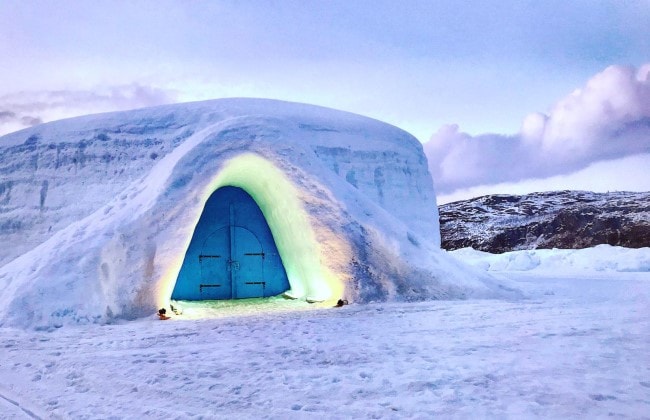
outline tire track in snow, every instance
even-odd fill
[[[0,401],[2,401],[2,405],[6,406],[8,410],[12,410],[14,411],[19,410],[30,418],[40,420],[44,418],[34,413],[36,410],[25,407],[26,404],[19,402],[13,395],[11,398],[6,395],[7,394],[6,390],[0,388]],[[11,404],[11,406],[7,406],[6,403]],[[7,411],[1,410],[6,414],[7,414]]]

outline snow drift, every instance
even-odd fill
[[[420,143],[408,133],[378,121],[343,112],[307,105],[255,99],[227,99],[80,117],[36,126],[0,138],[0,240],[9,245],[0,250],[0,322],[4,325],[61,325],[68,322],[85,323],[143,316],[167,304],[192,234],[208,197],[221,186],[241,187],[254,198],[269,223],[290,282],[289,297],[312,301],[325,301],[343,297],[356,302],[499,296],[512,292],[482,273],[465,268],[441,251],[434,189]]]
[[[535,271],[553,273],[567,273],[602,272],[606,273],[629,272],[650,272],[650,247],[633,249],[602,244],[591,248],[581,249],[544,249],[512,251],[500,254],[495,254],[475,250],[471,248],[464,248],[449,252],[455,257],[464,262],[487,271]]]

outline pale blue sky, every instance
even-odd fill
[[[646,167],[650,164],[650,65],[650,0],[488,0],[454,1],[418,0],[116,1],[53,1],[1,0],[0,9],[0,135],[32,124],[76,115],[149,106],[157,104],[228,97],[263,97],[310,103],[345,110],[383,120],[411,132],[423,143],[436,136],[426,147],[441,202],[490,193],[537,191],[541,189],[650,190]],[[523,120],[528,121],[527,136],[520,135]],[[526,118],[536,111],[546,116]]]
[[[650,1],[359,1],[111,1],[41,1],[3,0],[0,4],[0,97],[22,91],[89,90],[132,84],[171,91],[176,101],[228,96],[268,97],[313,103],[356,112],[393,123],[415,134],[423,142],[443,124],[458,123],[463,130],[473,134],[487,132],[516,133],[526,113],[544,110],[610,64],[640,65],[650,59]]]

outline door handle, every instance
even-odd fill
[[[234,270],[238,270],[240,269],[240,265],[238,261],[232,260],[228,260],[228,269],[229,271]]]

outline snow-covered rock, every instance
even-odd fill
[[[470,296],[498,296],[512,292],[477,271],[472,272],[441,252],[434,190],[420,143],[406,132],[372,119],[310,105],[252,99],[227,99],[89,116],[49,123],[0,137],[0,240],[6,245],[0,249],[0,321],[4,324],[33,325],[58,325],[68,322],[104,322],[116,317],[137,317],[168,303],[185,252],[206,200],[217,188],[228,185],[243,188],[257,201],[270,225],[289,278],[289,296],[309,300],[347,299],[358,302],[395,299],[460,298]]]
[[[602,244],[632,248],[650,247],[650,192],[620,192],[598,193],[582,191],[554,191],[528,194],[520,196],[512,195],[490,195],[439,206],[443,249],[451,250],[469,247],[483,251],[495,253],[526,249],[576,249],[587,248]]]

